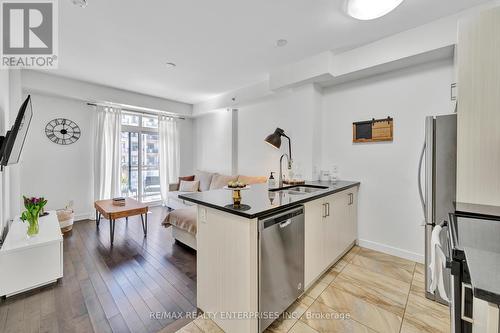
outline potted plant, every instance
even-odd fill
[[[26,209],[21,216],[22,221],[28,223],[28,227],[27,232],[28,237],[33,237],[37,235],[39,231],[39,224],[38,222],[40,214],[43,213],[43,209],[47,202],[43,197],[39,198],[32,197],[30,198],[23,196],[24,201],[24,205]]]

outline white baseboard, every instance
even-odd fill
[[[90,219],[93,220],[95,220],[95,213],[75,213],[74,221],[78,221]]]
[[[391,255],[395,256],[420,263],[424,263],[424,255],[394,247],[367,240],[358,239],[358,245],[369,249],[385,253]]]

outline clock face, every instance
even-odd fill
[[[52,142],[63,145],[67,145],[71,144],[75,142],[79,139],[81,135],[81,131],[78,125],[74,122],[70,120],[62,118],[52,119],[45,127],[45,132],[47,136]]]

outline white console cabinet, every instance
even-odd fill
[[[0,249],[0,297],[13,295],[47,284],[54,282],[63,277],[63,239],[56,213],[55,211],[50,211],[48,215],[39,219],[39,234],[35,237],[28,239],[26,234],[27,228],[27,224],[16,218],[12,223],[3,245]]]

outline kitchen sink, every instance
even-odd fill
[[[294,185],[296,186],[292,186],[275,189],[269,190],[272,192],[283,192],[287,193],[291,195],[297,195],[313,193],[322,190],[329,188],[324,186],[308,185]]]
[[[322,189],[326,189],[328,187],[310,187],[302,186],[299,186],[295,187],[288,189],[289,192],[293,192],[308,193],[313,193]]]

